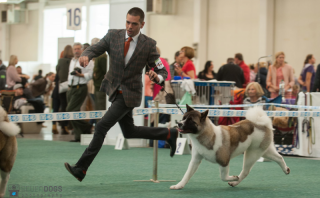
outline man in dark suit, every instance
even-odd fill
[[[118,122],[125,138],[139,138],[161,140],[167,140],[171,148],[170,155],[172,158],[176,149],[176,140],[178,136],[178,131],[174,128],[154,128],[139,126],[135,126],[133,121],[132,112],[133,108],[140,106],[142,97],[142,82],[143,68],[147,65],[155,70],[151,70],[146,74],[154,81],[159,84],[163,85],[168,73],[159,58],[159,55],[156,50],[156,41],[144,35],[140,32],[144,25],[144,12],[139,8],[133,8],[128,11],[126,19],[126,29],[118,30],[109,30],[105,37],[101,39],[99,43],[89,47],[83,52],[79,60],[82,66],[86,66],[91,59],[99,56],[107,51],[110,58],[110,67],[101,85],[100,91],[106,92],[109,96],[109,100],[112,104],[106,113],[102,118],[100,122],[97,123],[93,139],[90,144],[76,164],[72,166],[65,162],[65,167],[74,177],[80,181],[84,179],[87,170],[102,146],[104,139],[108,130]]]
[[[239,88],[243,88],[243,83],[244,85],[245,80],[244,76],[243,71],[240,67],[234,64],[234,59],[232,58],[228,58],[227,60],[227,64],[221,66],[217,74],[217,80],[220,81],[235,81],[235,86],[237,86]]]

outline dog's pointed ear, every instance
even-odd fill
[[[188,104],[186,104],[187,112],[191,111],[195,110],[188,105]]]
[[[203,122],[205,121],[208,114],[209,110],[204,111],[206,112],[201,113],[201,116],[200,121]]]

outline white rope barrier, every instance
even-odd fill
[[[107,111],[85,111],[83,112],[75,112],[53,113],[31,114],[9,114],[8,116],[10,121],[19,123],[28,122],[58,121],[73,120],[96,119],[100,119]],[[320,117],[320,111],[266,111],[267,115],[270,117]],[[238,110],[216,109],[196,109],[197,111],[202,112],[209,110],[208,117],[217,117],[221,116],[228,117],[245,117],[247,110]],[[167,114],[175,114],[182,115],[182,112],[177,108],[135,108],[133,111],[133,116],[142,115],[157,113],[157,112]],[[206,107],[211,108],[217,107],[222,108],[233,108],[237,106],[248,106],[246,105],[223,105],[219,106],[215,105],[206,105]],[[304,107],[308,107],[308,109],[319,109],[314,107],[319,107],[317,106],[305,106],[289,105],[294,107],[292,108],[297,108],[297,107],[305,109]],[[186,108],[182,108],[183,111],[186,112]],[[198,107],[194,105],[193,107]]]

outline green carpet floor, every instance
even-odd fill
[[[203,161],[198,170],[183,190],[170,190],[169,186],[176,183],[181,180],[188,166],[191,155],[177,156],[170,158],[168,149],[159,149],[158,180],[178,180],[174,182],[163,182],[158,184],[146,182],[133,182],[133,180],[146,180],[152,178],[152,165],[153,153],[152,148],[133,148],[121,151],[115,150],[113,146],[103,146],[95,160],[89,169],[86,178],[80,183],[68,173],[64,167],[64,162],[75,163],[87,146],[81,146],[77,143],[44,141],[40,140],[18,139],[18,153],[8,186],[15,184],[20,185],[19,197],[76,197],[87,198],[120,197],[164,197],[168,198],[175,197],[230,197],[234,198],[243,197],[319,197],[319,175],[320,161],[297,158],[285,157],[285,161],[291,169],[290,175],[285,175],[275,162],[256,163],[248,177],[239,185],[233,188],[219,179],[219,165]],[[62,192],[51,193],[45,192],[26,192],[27,185],[29,190],[37,186],[62,186]],[[242,168],[242,155],[231,160],[230,175],[238,175]],[[8,189],[5,197],[9,197]]]

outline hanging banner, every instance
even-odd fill
[[[82,4],[66,4],[67,12],[66,11],[67,17],[67,29],[70,30],[81,30],[82,14]]]

